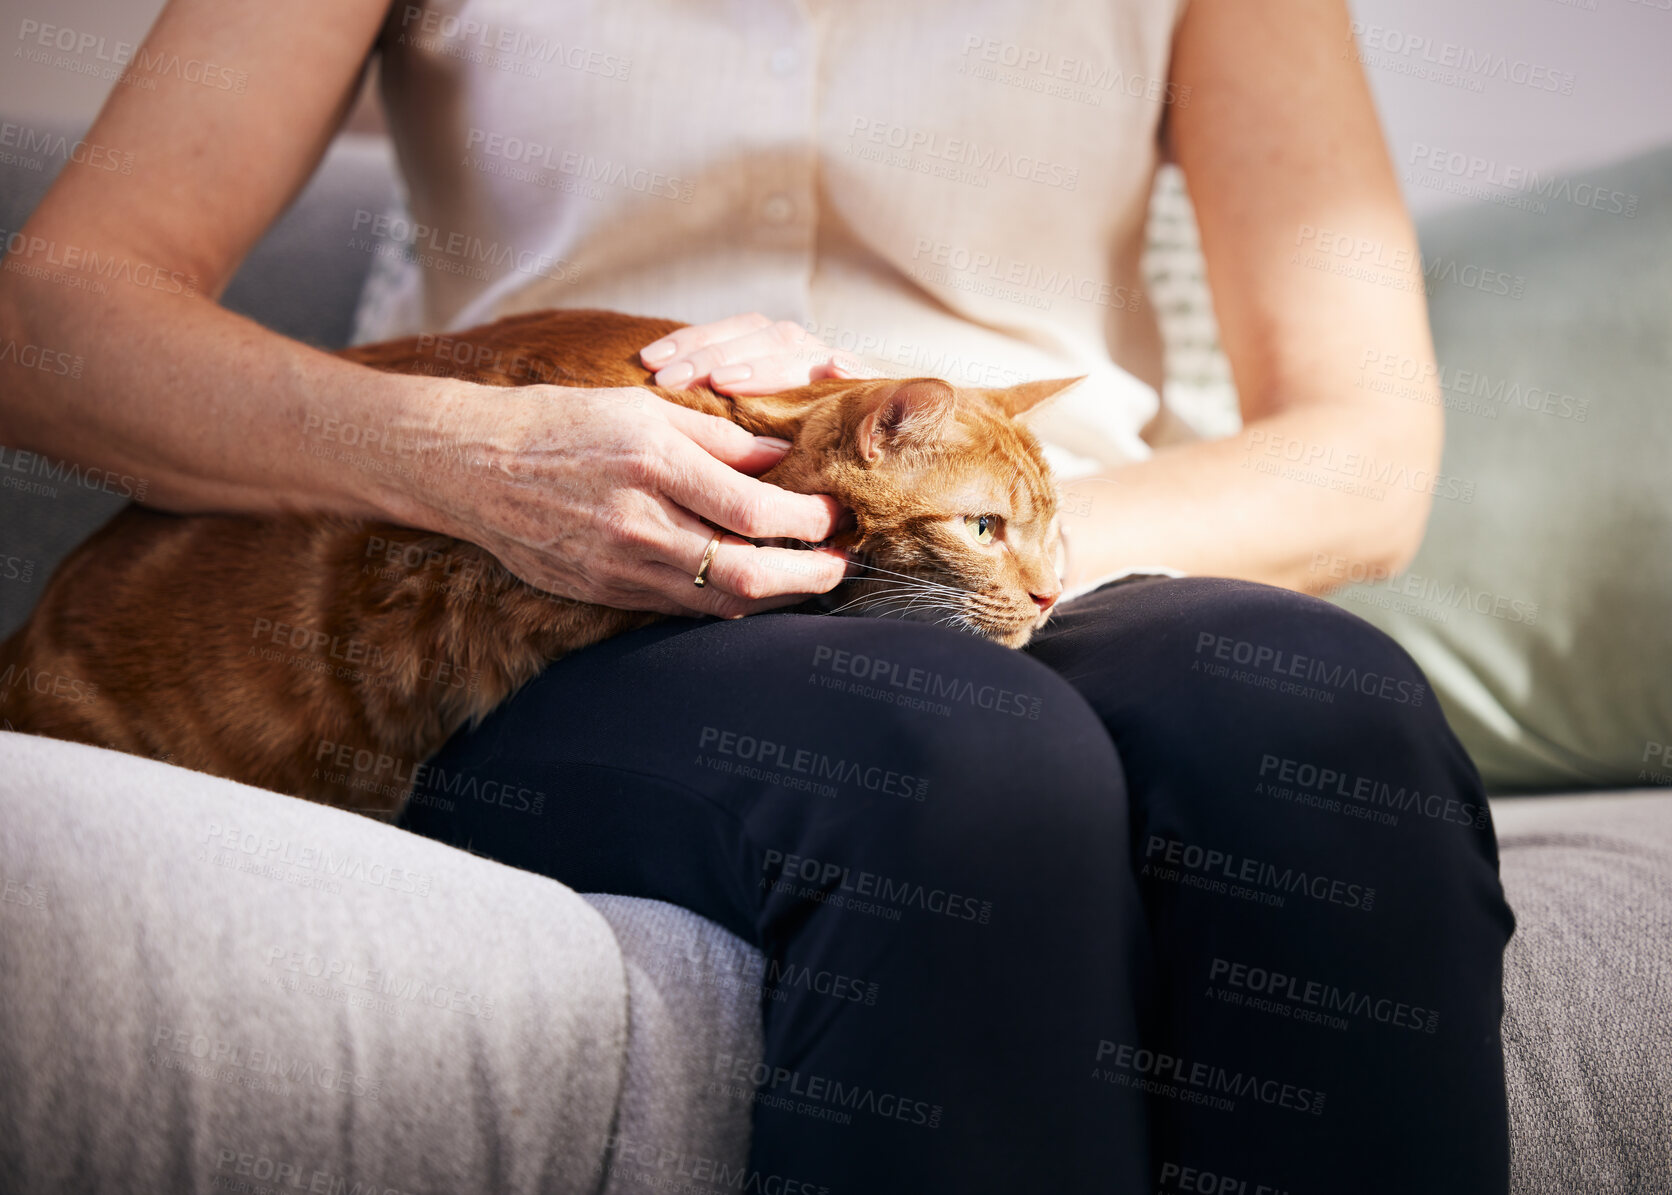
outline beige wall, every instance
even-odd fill
[[[1420,146],[1497,162],[1502,168],[1577,170],[1672,141],[1672,88],[1665,64],[1672,61],[1672,15],[1671,0],[1350,0],[1354,16],[1366,29],[1366,63],[1395,161],[1404,169]],[[0,60],[0,114],[11,116],[53,115],[90,123],[110,86],[109,82],[23,61],[8,50]],[[138,41],[162,5],[160,0],[0,0],[0,38],[15,48],[22,23],[31,19],[117,40]],[[1544,78],[1572,79],[1572,95],[1475,74],[1459,84],[1414,77],[1410,72],[1426,57],[1445,60],[1447,53],[1485,60],[1500,58],[1517,72],[1536,67]],[[1407,186],[1409,201],[1418,212],[1465,201],[1430,186]],[[1423,39],[1427,50],[1410,52],[1411,39]],[[356,125],[367,123],[363,109]]]

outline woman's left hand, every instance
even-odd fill
[[[866,378],[879,376],[850,355],[835,352],[791,320],[773,321],[756,312],[709,323],[684,327],[640,350],[644,367],[655,370],[655,385],[680,391],[705,382],[717,391],[734,395],[763,395],[790,389],[824,378]]]

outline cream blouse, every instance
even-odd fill
[[[1155,319],[1139,280],[1139,258],[1163,112],[1189,100],[1166,80],[1172,34],[1185,0],[686,0],[418,0],[393,5],[381,42],[383,99],[407,188],[405,211],[356,221],[392,246],[361,321],[360,338],[457,329],[531,308],[595,306],[698,323],[752,310],[797,321],[828,343],[892,374],[941,376],[967,386],[1003,386],[1034,377],[1089,375],[1036,423],[1060,473],[1071,477],[1147,456],[1140,432],[1158,414],[1161,359]]]

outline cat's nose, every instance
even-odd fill
[[[1059,586],[1046,593],[1035,593],[1029,594],[1042,612],[1050,611],[1061,595],[1062,591]]]

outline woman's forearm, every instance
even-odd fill
[[[1415,551],[1432,497],[1468,500],[1466,484],[1440,475],[1437,439],[1376,429],[1353,407],[1315,406],[1290,409],[1256,421],[1232,437],[1162,449],[1150,459],[1106,475],[1065,484],[1062,521],[1069,544],[1069,586],[1135,565],[1165,565],[1191,573],[1253,580],[1318,593],[1351,578],[1392,573]]]
[[[434,438],[435,417],[454,398],[459,382],[379,373],[300,344],[227,311],[208,298],[156,288],[122,280],[155,275],[153,270],[126,269],[98,275],[44,264],[87,255],[60,248],[31,256],[13,255],[0,279],[0,339],[35,351],[9,354],[2,370],[5,401],[0,404],[0,444],[135,478],[148,504],[176,511],[330,510],[347,514],[391,517],[404,503],[396,471]],[[103,245],[105,258],[127,254],[124,248]]]

